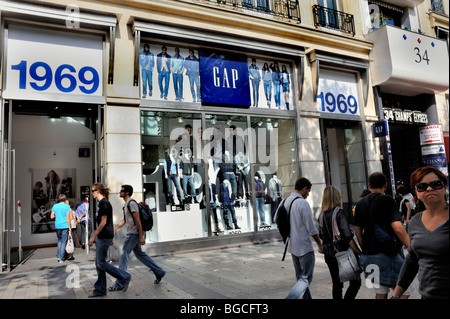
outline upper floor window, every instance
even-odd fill
[[[442,0],[431,0],[431,10],[437,12],[444,14],[445,14],[444,5]]]
[[[403,9],[390,4],[387,4],[381,1],[369,0],[369,7],[371,11],[370,17],[371,19],[371,25],[372,31],[384,25],[390,25],[400,27],[402,26],[402,21]]]

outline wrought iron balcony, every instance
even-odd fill
[[[314,20],[314,24],[317,28],[319,26],[328,28],[338,30],[342,32],[350,34],[354,36],[355,32],[354,15],[332,9],[329,9],[325,7],[315,5],[312,7]]]
[[[226,7],[240,10],[244,12],[260,14],[287,20],[291,20],[300,23],[301,21],[299,2],[298,0],[195,0],[194,2],[198,3],[202,3],[216,4],[222,7]]]

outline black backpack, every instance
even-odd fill
[[[292,207],[293,202],[300,197],[295,197],[292,201],[289,208],[289,211],[287,211],[284,205],[286,199],[283,200],[278,207],[275,216],[274,220],[285,244],[285,248],[284,253],[282,259],[282,261],[284,261],[288,243],[288,240],[290,236],[290,211]]]
[[[137,203],[134,199],[130,199],[134,201],[138,204],[139,211],[139,215],[143,231],[149,231],[152,229],[153,225],[153,217],[151,209],[149,207],[145,202],[141,202]],[[131,214],[133,216],[129,206],[130,202],[128,204],[128,210]]]

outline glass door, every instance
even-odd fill
[[[0,223],[1,229],[0,244],[1,264],[2,264],[0,272],[5,270],[10,272],[11,268],[11,238],[12,234],[15,230],[15,173],[15,151],[12,147],[12,141],[11,137],[12,131],[12,110],[11,101],[5,102],[7,101],[2,100],[1,117],[1,136],[2,140],[1,149],[2,150],[1,154],[2,158],[1,165],[0,181],[1,199],[2,197],[1,206]]]
[[[359,198],[362,190],[366,188],[366,171],[362,130],[361,129],[358,122],[327,120],[321,120],[322,140],[326,172],[326,184],[335,186],[339,188],[342,194],[342,200],[344,209],[352,221],[352,210]]]

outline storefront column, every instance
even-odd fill
[[[110,188],[110,201],[113,207],[113,221],[116,225],[123,217],[123,210],[124,202],[119,195],[121,185],[128,184],[133,187],[134,192],[132,197],[137,201],[142,201],[142,177],[140,123],[140,112],[138,107],[115,106],[107,105],[105,108],[105,120],[103,148],[104,152],[105,173],[103,177],[103,183]],[[125,230],[121,228],[116,234],[115,242],[117,247],[121,247],[125,234]],[[120,248],[116,249],[111,249],[111,254],[110,258],[114,260],[119,258],[120,254]]]
[[[301,114],[298,122],[297,135],[299,148],[300,170],[300,177],[305,177],[309,179],[313,186],[310,195],[307,199],[313,211],[314,217],[318,219],[322,199],[323,191],[326,186],[324,173],[325,171],[320,132],[319,113],[316,117],[312,111],[307,114]]]

